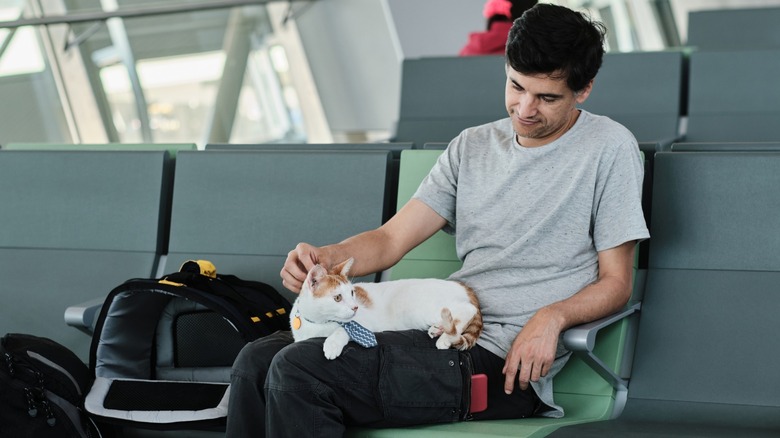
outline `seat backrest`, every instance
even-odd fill
[[[205,145],[205,150],[260,150],[283,151],[287,150],[296,151],[304,150],[305,151],[371,151],[391,151],[394,158],[400,157],[401,151],[414,148],[414,144],[410,142],[385,142],[383,143],[284,143],[286,144],[272,143],[240,144],[226,143],[210,143]]]
[[[173,158],[179,150],[197,150],[197,145],[193,143],[173,143],[169,144],[163,143],[79,143],[75,144],[67,143],[8,143],[2,147],[9,150],[71,150],[94,151],[106,150],[153,151],[168,151]]]
[[[7,301],[0,309],[0,332],[28,332],[51,338],[70,348],[83,358],[87,358],[89,338],[75,330],[64,330],[63,311],[71,304],[104,296],[117,285],[130,278],[153,276],[164,247],[170,204],[171,167],[168,153],[161,151],[27,151],[1,150],[0,155],[0,265],[0,295]]]
[[[680,51],[607,53],[604,57],[602,66],[594,82],[593,90],[581,107],[596,114],[608,116],[627,127],[640,142],[670,142],[679,137],[679,123],[682,110],[683,88],[684,54]]]
[[[780,306],[780,258],[778,254],[780,243],[776,218],[780,216],[777,188],[780,184],[780,152],[701,152],[661,152],[656,154],[653,199],[653,229],[648,273],[628,402],[624,414],[629,418],[668,418],[672,421],[702,421],[711,425],[749,423],[759,418],[771,427],[780,427],[780,376],[776,369],[780,351],[766,342],[779,327],[776,311]]]
[[[507,117],[504,99],[506,77],[503,56],[483,56],[479,57],[447,57],[408,59],[403,64],[400,111],[394,141],[413,141],[418,147],[426,143],[448,142],[460,133],[463,129]],[[608,116],[621,123],[633,132],[639,141],[670,143],[679,137],[679,124],[685,95],[684,88],[684,53],[680,51],[658,51],[660,52],[610,53],[605,55],[603,65],[596,78],[593,91],[582,107],[594,113]]]
[[[406,254],[391,270],[390,279],[413,278],[427,278],[432,277],[445,278],[458,269],[462,264],[456,254],[454,237],[442,231],[438,231],[436,234]],[[422,181],[429,172],[443,151],[439,150],[414,150],[402,152],[399,172],[398,195],[397,205],[399,209],[410,200]]]
[[[357,233],[382,225],[390,156],[388,151],[224,151],[181,152],[177,158],[169,246],[165,271],[176,271],[184,261],[191,259],[206,259],[212,261],[219,272],[270,284],[292,301],[295,297],[282,286],[279,274],[288,253],[300,242],[322,245],[338,242]]]
[[[750,49],[774,47],[780,47],[780,7],[763,7],[759,8],[736,9],[732,8],[692,11],[688,13],[687,45],[699,49]]]
[[[780,87],[776,86],[777,78],[780,74],[780,48],[760,50],[696,51],[690,54],[690,79],[688,105],[688,121],[684,142],[747,142],[780,141],[780,126],[777,122],[780,117]]]
[[[209,144],[205,145],[205,150],[256,150],[297,151],[391,151],[391,158],[387,184],[386,203],[384,213],[386,219],[396,211],[396,198],[397,178],[401,151],[414,148],[413,142],[385,142],[383,143],[291,143],[279,144],[269,143],[247,144]]]
[[[682,142],[672,144],[670,150],[676,152],[699,152],[703,151],[716,152],[748,152],[771,151],[780,151],[780,142]]]
[[[504,86],[506,79],[503,56],[476,56],[472,57],[438,57],[407,59],[403,61],[401,85],[400,112],[393,141],[409,141],[420,147],[427,142],[448,142],[460,133],[463,129],[507,117],[504,101]]]

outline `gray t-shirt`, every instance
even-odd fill
[[[467,129],[452,141],[414,195],[448,221],[445,231],[455,234],[457,253],[464,266],[449,277],[464,282],[476,290],[483,314],[485,328],[477,343],[500,357],[505,357],[516,335],[538,309],[571,296],[598,278],[597,252],[615,247],[630,240],[641,240],[649,237],[641,206],[643,164],[636,140],[626,128],[606,117],[594,115],[583,110],[574,126],[554,142],[537,148],[523,148],[515,140],[511,122],[508,118]],[[552,378],[563,366],[570,355],[559,345],[558,357],[550,373],[533,386],[543,401],[554,409],[545,415],[559,417],[564,413],[552,400]]]

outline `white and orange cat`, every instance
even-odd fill
[[[349,340],[349,336],[341,324],[354,321],[373,332],[413,329],[427,330],[431,338],[439,337],[436,343],[438,349],[447,349],[452,347],[462,350],[469,349],[474,345],[482,330],[482,317],[476,296],[470,288],[460,282],[437,279],[409,279],[372,283],[351,283],[347,276],[353,262],[351,258],[328,271],[322,265],[316,265],[310,270],[299,294],[294,303],[290,314],[292,331],[295,342],[315,337],[326,337],[323,348],[325,356],[330,360],[338,357]]]

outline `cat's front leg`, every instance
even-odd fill
[[[346,345],[349,341],[349,336],[343,327],[338,327],[334,332],[325,339],[323,346],[323,350],[326,358],[330,360],[334,359],[340,355]]]

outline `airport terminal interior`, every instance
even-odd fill
[[[0,333],[28,333],[61,343],[92,368],[114,339],[103,339],[95,327],[109,292],[131,278],[161,278],[191,260],[210,260],[219,272],[269,284],[292,302],[278,275],[287,254],[299,241],[323,245],[381,225],[403,206],[453,138],[465,128],[504,118],[505,61],[502,54],[460,55],[470,33],[485,30],[484,0],[0,0]],[[567,409],[563,419],[494,420],[393,429],[350,428],[350,437],[780,436],[780,350],[774,343],[780,305],[780,195],[780,0],[542,0],[583,12],[607,27],[604,62],[583,109],[619,121],[635,135],[645,164],[642,203],[651,238],[638,244],[634,269],[634,294],[622,313],[567,331],[561,341],[575,354],[555,381],[555,398]],[[461,266],[452,236],[440,231],[386,272],[361,279],[367,281],[422,277],[445,277]],[[155,331],[147,379],[167,373],[203,377],[195,368],[213,368],[217,383],[227,385],[232,356],[207,364],[164,363],[160,345],[177,348],[177,340],[161,340]],[[224,437],[224,425],[152,427],[131,422],[112,431],[119,437]],[[204,324],[196,336],[215,328]]]

